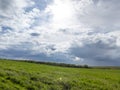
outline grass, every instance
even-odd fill
[[[101,69],[95,68],[91,69],[83,68],[76,68],[64,67],[56,66],[41,64],[31,63],[27,62],[23,62],[7,60],[0,60],[0,90],[120,90],[120,69]]]

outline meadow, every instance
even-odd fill
[[[38,64],[34,63],[17,61],[7,60],[0,60],[0,90],[120,90],[120,69],[110,68],[109,69],[105,68],[78,68],[67,67],[53,66],[55,65]]]

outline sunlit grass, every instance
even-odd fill
[[[118,69],[95,69],[77,68],[71,68],[47,65],[43,64],[39,64],[24,62],[14,61],[4,60],[0,60],[0,90],[120,90],[120,70]]]

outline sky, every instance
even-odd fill
[[[74,64],[78,64],[82,65],[85,64],[95,66],[120,66],[120,9],[120,0],[0,0],[0,58],[14,59],[23,60],[35,60],[49,62],[67,63]]]

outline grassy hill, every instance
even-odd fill
[[[6,60],[0,60],[0,90],[120,90],[120,69],[103,69],[91,68],[93,69],[85,68],[78,68],[66,67],[54,66],[50,65],[40,64],[25,62],[16,61]]]

